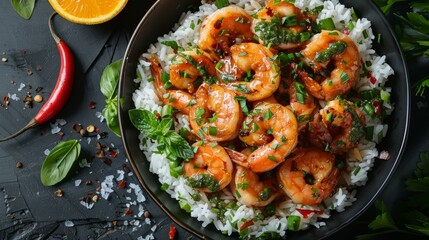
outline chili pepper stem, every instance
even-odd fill
[[[6,141],[11,139],[19,135],[25,131],[29,129],[38,125],[38,124],[34,118],[28,123],[28,124],[21,129],[15,133],[7,137],[0,139],[0,142]]]
[[[55,12],[51,14],[48,21],[48,24],[50,32],[54,40],[57,44],[60,43],[61,39],[55,32],[53,29],[52,25],[52,21],[53,17],[58,13]]]

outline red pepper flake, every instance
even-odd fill
[[[93,195],[93,192],[90,191],[86,194],[89,195]]]
[[[367,79],[368,77],[371,83],[372,84],[374,84],[372,85],[376,84],[377,80],[372,74],[370,71],[367,75]]]
[[[60,130],[57,134],[62,138],[65,134],[65,133],[61,131]]]
[[[314,214],[320,215],[324,213],[324,211],[320,210],[303,209],[297,209],[299,208],[295,209],[305,218],[308,218],[311,213],[316,213]]]
[[[118,184],[118,186],[121,190],[122,189],[126,188],[126,181],[125,180],[121,180]]]
[[[127,164],[123,163],[125,164],[122,164],[122,167],[125,173],[128,174],[130,171],[129,166],[128,168]]]
[[[95,102],[91,101],[89,104],[89,108],[91,109],[95,109],[96,107],[95,106]]]
[[[161,118],[161,114],[160,113],[156,113],[156,117],[159,121]]]
[[[134,212],[130,209],[127,209],[124,214],[127,215],[129,215],[133,213]]]
[[[273,9],[269,7],[266,7],[267,12],[266,12],[268,16],[273,17],[274,15]]]
[[[214,25],[215,29],[220,29],[222,24],[222,19],[218,20],[217,20]]]
[[[117,150],[113,150],[109,152],[109,156],[113,158],[116,158],[119,153],[119,151]]]
[[[176,227],[174,226],[170,226],[169,235],[169,239],[171,240],[175,238],[176,232]]]
[[[241,231],[249,227],[250,226],[254,225],[254,222],[251,220],[250,220],[246,222],[241,225],[239,229]]]
[[[100,191],[101,190],[101,186],[97,186],[96,189],[96,191]],[[96,181],[98,181],[97,179]]]
[[[343,33],[347,35],[351,34],[350,33],[350,30],[348,29],[344,29]]]
[[[107,165],[110,166],[111,166],[112,162],[112,160],[108,158],[105,158],[103,162]]]
[[[372,104],[374,107],[374,113],[378,116],[380,116],[382,113],[382,106],[379,101],[373,101]]]
[[[80,124],[77,124],[73,123],[72,126],[72,130],[75,132],[80,133],[80,130],[84,129],[82,128],[84,127]]]

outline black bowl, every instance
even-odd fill
[[[384,16],[371,0],[343,0],[342,3],[349,7],[353,7],[359,16],[369,19],[372,23],[374,35],[381,34],[383,42],[374,46],[378,54],[387,56],[387,61],[395,71],[395,75],[390,78],[388,85],[392,87],[391,101],[395,103],[395,110],[389,118],[389,131],[379,148],[388,151],[392,158],[388,161],[376,161],[374,168],[369,174],[369,179],[365,187],[358,190],[356,202],[341,213],[334,213],[332,217],[326,220],[326,226],[319,229],[314,228],[290,234],[288,239],[320,239],[330,235],[352,222],[372,204],[393,174],[403,152],[408,132],[409,112],[409,91],[407,71],[404,59],[393,31]],[[119,118],[122,137],[126,152],[136,176],[148,195],[179,225],[188,231],[201,238],[208,239],[228,239],[211,225],[203,228],[199,222],[179,207],[179,203],[159,188],[160,184],[157,176],[149,172],[149,164],[139,147],[138,132],[132,125],[127,112],[135,107],[131,97],[136,88],[133,80],[136,76],[136,68],[139,56],[148,49],[149,45],[157,41],[157,37],[169,32],[178,20],[182,12],[187,11],[191,5],[198,6],[200,1],[192,0],[158,0],[146,14],[137,27],[130,41],[124,57],[119,88],[119,99],[125,100],[119,109]]]

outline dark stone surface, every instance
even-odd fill
[[[76,61],[76,76],[72,95],[65,107],[51,123],[55,123],[55,119],[64,119],[68,122],[60,128],[65,135],[51,134],[51,124],[46,124],[31,130],[12,140],[0,144],[0,239],[31,239],[35,238],[64,239],[133,239],[153,233],[155,239],[167,239],[169,227],[175,224],[149,199],[141,203],[137,202],[134,190],[130,191],[129,184],[138,184],[134,176],[125,174],[127,189],[118,188],[116,179],[119,175],[117,171],[130,168],[122,147],[121,140],[108,130],[107,126],[96,117],[96,112],[101,112],[105,104],[103,96],[99,90],[99,80],[106,65],[122,57],[133,30],[145,12],[153,1],[130,0],[126,8],[118,17],[107,23],[94,26],[87,26],[70,23],[59,17],[55,17],[54,26],[60,36],[67,42],[74,53]],[[8,107],[0,107],[0,138],[19,130],[35,115],[42,104],[34,103],[33,108],[25,108],[22,100],[27,93],[36,94],[36,89],[42,87],[40,94],[47,100],[55,84],[59,67],[59,57],[55,44],[50,35],[47,22],[52,10],[47,1],[37,1],[35,10],[31,19],[27,21],[18,16],[12,8],[9,1],[0,1],[0,58],[8,58],[7,63],[0,62],[0,96],[16,93],[20,100],[11,102]],[[104,163],[102,159],[94,158],[90,167],[75,168],[66,180],[53,187],[44,187],[40,181],[40,170],[46,149],[51,149],[61,140],[77,139],[81,141],[83,156],[91,159],[95,154],[97,141],[119,151],[118,157],[114,157],[110,166]],[[411,106],[412,110],[410,135],[406,151],[396,173],[380,197],[392,208],[404,197],[404,180],[411,176],[420,152],[429,150],[429,129],[426,124],[429,113],[427,107],[417,108],[422,104],[428,104],[427,98],[415,97],[413,93]],[[110,175],[114,176],[113,192],[107,200],[100,198],[90,210],[80,204],[80,199],[96,193],[96,187]],[[353,236],[367,232],[366,224],[376,212],[369,210],[351,225],[330,238],[335,239]],[[409,60],[411,82],[415,82],[429,73],[428,62],[424,57]],[[109,135],[105,138],[99,139],[82,137],[71,129],[73,124],[93,125]],[[151,213],[151,224],[144,224],[145,216],[138,216],[140,205]],[[178,239],[188,239],[191,235],[178,228]],[[53,194],[59,187],[65,193],[61,198],[57,197]],[[96,109],[88,108],[91,102],[96,102]],[[133,213],[125,216],[125,209],[131,209]],[[67,227],[65,221],[72,221],[74,226]],[[23,168],[16,168],[16,162],[22,162]],[[85,185],[85,180],[92,180],[92,185]],[[75,180],[82,180],[79,186],[75,186]],[[26,84],[20,92],[20,83]],[[32,75],[27,74],[28,69],[32,71]]]

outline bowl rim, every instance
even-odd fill
[[[342,229],[363,214],[375,201],[391,179],[401,160],[405,149],[409,134],[410,122],[410,104],[409,81],[409,76],[407,64],[403,53],[395,33],[392,27],[385,16],[373,1],[367,0],[371,6],[369,7],[376,11],[377,17],[387,28],[387,30],[392,37],[395,46],[398,50],[398,52],[404,73],[403,79],[406,89],[404,89],[406,97],[404,107],[405,107],[404,132],[398,153],[394,159],[390,159],[389,161],[395,161],[385,178],[379,186],[373,197],[369,199],[359,211],[356,211],[352,217],[343,222],[333,229],[327,231],[327,235],[321,238],[327,237]],[[173,222],[192,234],[202,239],[214,239],[209,236],[204,235],[197,231],[184,222],[180,221],[164,204],[148,186],[145,182],[136,164],[132,159],[126,138],[122,137],[123,145],[131,166],[140,184],[149,196]],[[139,22],[132,35],[127,46],[121,68],[120,79],[124,79],[129,56],[130,54],[131,46],[136,42],[136,38],[140,31],[142,26],[152,13],[163,0],[156,0],[156,2],[152,5]],[[120,131],[122,136],[124,135],[123,122],[123,115],[121,109],[121,101],[118,97],[118,114]],[[122,92],[122,84],[119,84],[118,93]]]

